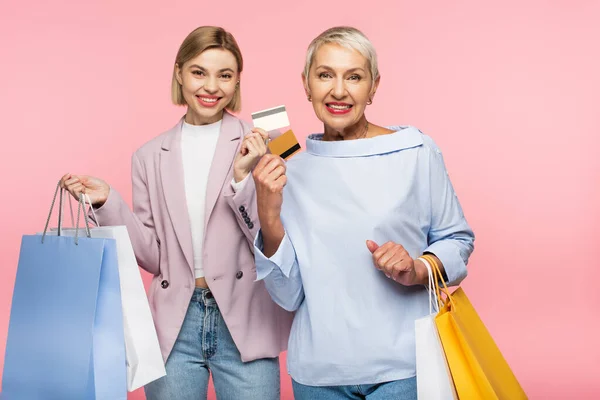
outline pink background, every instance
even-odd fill
[[[591,399],[600,397],[598,332],[600,295],[597,241],[600,236],[600,160],[596,155],[600,140],[600,50],[600,2],[534,1],[486,5],[479,1],[432,2],[394,1],[383,3],[350,0],[334,3],[323,2],[247,1],[230,2],[109,0],[90,2],[1,0],[0,7],[0,127],[4,142],[0,164],[3,195],[0,212],[0,372],[2,368],[12,293],[21,235],[42,229],[55,183],[65,171],[102,176],[130,200],[130,155],[138,146],[176,123],[184,110],[170,105],[169,94],[172,65],[179,44],[190,30],[202,24],[222,25],[234,33],[244,53],[246,65],[242,80],[244,107],[241,116],[248,119],[250,112],[285,103],[292,123],[303,144],[306,134],[322,129],[303,93],[300,77],[305,49],[312,38],[329,26],[351,24],[365,31],[379,52],[382,81],[373,105],[367,109],[370,121],[381,124],[413,124],[432,136],[444,151],[446,163],[467,216],[477,235],[476,248],[464,287],[531,399]],[[292,398],[289,378],[283,369],[282,399]],[[141,390],[129,398],[143,399]]]

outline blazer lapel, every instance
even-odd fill
[[[193,249],[191,233],[184,183],[184,176],[181,145],[181,133],[183,122],[183,117],[178,124],[167,134],[162,144],[162,150],[160,156],[160,164],[161,180],[165,199],[168,212],[174,228],[178,241],[188,263],[193,272],[194,265],[193,260]]]
[[[204,228],[205,233],[213,209],[224,184],[230,184],[226,181],[233,164],[233,163],[240,141],[244,134],[241,122],[235,117],[227,112],[224,112],[221,128],[209,175],[206,194],[206,202]]]

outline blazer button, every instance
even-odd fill
[[[161,287],[164,289],[168,288],[169,286],[169,282],[167,280],[163,280],[161,283]]]
[[[248,229],[253,229],[254,225],[251,221],[247,226],[250,228]]]
[[[236,277],[238,280],[242,278],[243,277],[243,273],[242,271],[238,271],[236,274]]]
[[[246,211],[242,211],[241,214],[241,215],[243,218],[247,218],[248,216],[248,215]]]
[[[243,205],[239,207],[239,211],[242,212],[246,211],[245,210],[245,208]]]
[[[250,218],[246,216],[244,219],[245,223],[248,224],[251,222]]]

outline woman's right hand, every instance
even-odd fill
[[[280,157],[273,154],[266,154],[260,160],[253,171],[253,176],[255,183],[257,198],[258,214],[262,227],[280,221],[280,214],[283,201],[283,189],[287,182],[285,161]]]
[[[273,154],[265,154],[260,160],[253,171],[253,176],[256,189],[258,218],[260,223],[263,240],[263,254],[268,258],[275,254],[285,236],[285,232],[280,215],[283,202],[283,189],[287,182],[285,161],[280,157]]]
[[[95,177],[84,175],[79,175],[65,174],[61,179],[60,183],[61,187],[69,191],[74,198],[78,200],[81,193],[87,194],[89,197],[92,204],[96,207],[101,207],[106,201],[110,191],[110,186],[104,181]]]

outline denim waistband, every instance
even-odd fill
[[[216,306],[216,301],[215,301],[213,293],[207,288],[195,287],[191,300],[191,302],[195,302],[202,303],[208,306]]]

